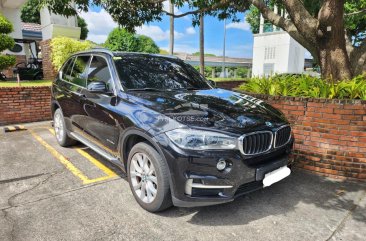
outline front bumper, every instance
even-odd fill
[[[289,157],[293,146],[293,139],[287,145],[267,153],[252,157],[244,156],[237,150],[190,152],[181,149],[171,144],[162,148],[164,156],[168,163],[171,175],[171,183],[172,199],[175,206],[185,207],[204,206],[219,204],[232,201],[237,197],[259,189],[263,188],[263,181],[265,174],[284,166],[288,166],[292,163]],[[224,159],[230,164],[225,170],[221,171],[217,170],[216,165],[218,161]]]

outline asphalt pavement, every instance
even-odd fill
[[[95,153],[82,145],[70,148],[63,148],[57,145],[49,122],[26,125],[27,130],[4,133],[0,127],[0,239],[4,241],[25,240],[211,240],[302,240],[366,240],[366,182],[343,181],[322,177],[295,169],[290,177],[265,189],[247,195],[227,204],[200,208],[171,208],[161,213],[153,214],[143,210],[134,199],[124,174]]]

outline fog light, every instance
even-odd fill
[[[221,159],[217,162],[217,166],[216,166],[219,171],[223,171],[227,166],[227,162],[223,159]]]

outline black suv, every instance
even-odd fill
[[[270,185],[290,175],[289,158],[293,144],[293,139],[290,126],[282,113],[264,102],[247,95],[216,88],[212,82],[208,81],[191,66],[174,57],[147,54],[112,52],[102,49],[95,49],[75,54],[65,62],[52,86],[52,110],[57,141],[62,146],[72,145],[78,140],[119,167],[127,174],[131,190],[137,201],[144,209],[153,212],[164,210],[172,205],[187,207],[219,204],[231,201],[238,196]]]

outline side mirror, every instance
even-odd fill
[[[210,80],[208,80],[211,86],[216,87],[216,82],[212,80],[208,79]]]
[[[96,82],[92,82],[88,84],[87,89],[90,91],[88,92],[95,93],[107,93],[108,91],[106,83],[102,81],[94,81]]]

